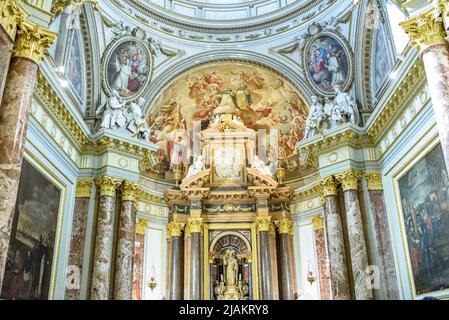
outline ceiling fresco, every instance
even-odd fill
[[[274,129],[278,130],[279,141],[278,156],[282,158],[287,158],[295,152],[297,142],[303,139],[308,109],[300,93],[284,78],[270,69],[242,62],[232,62],[211,63],[199,66],[180,75],[165,88],[153,102],[149,109],[148,122],[151,129],[151,140],[159,146],[164,154],[165,159],[169,161],[173,144],[180,139],[184,139],[187,145],[190,139],[195,121],[201,122],[202,129],[208,126],[209,119],[213,116],[214,110],[225,104],[232,107],[235,114],[239,116],[246,126],[253,129],[266,129],[268,134]]]

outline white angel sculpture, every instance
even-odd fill
[[[129,109],[131,113],[131,119],[127,127],[130,131],[134,133],[134,136],[138,136],[141,139],[145,140],[149,140],[149,134],[150,128],[149,128],[143,115],[142,114],[142,108],[144,105],[146,100],[142,97],[137,99],[137,102],[132,101],[129,105]]]
[[[360,120],[359,116],[359,112],[356,101],[354,99],[348,92],[344,92],[340,85],[335,85],[334,89],[337,94],[334,100],[335,113],[339,113],[343,116],[347,117],[352,124],[358,125]]]
[[[205,169],[205,165],[203,160],[202,155],[198,155],[194,163],[190,166],[187,174],[185,178],[186,179],[190,177],[194,176],[198,174]]]
[[[273,173],[271,171],[270,166],[266,165],[256,154],[253,158],[253,160],[251,168],[265,175],[272,176],[273,176]]]
[[[322,123],[326,116],[323,111],[323,105],[318,101],[318,97],[316,96],[312,96],[311,98],[312,102],[307,120],[306,119],[305,138],[309,138],[315,135],[316,131],[320,129]]]
[[[124,115],[123,110],[126,102],[121,101],[123,100],[119,97],[119,93],[115,90],[112,90],[112,96],[108,98],[107,102],[95,112],[98,117],[101,113],[102,116],[101,128],[106,129],[115,129],[116,126],[121,127],[125,126],[127,121]]]

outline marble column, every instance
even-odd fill
[[[295,300],[294,271],[291,263],[294,258],[292,255],[290,235],[293,229],[293,222],[288,219],[284,218],[276,222],[277,227],[279,232],[279,251],[278,255],[280,270],[279,269],[280,277],[280,300]]]
[[[141,219],[136,223],[135,232],[134,248],[133,261],[133,281],[132,300],[142,300],[142,292],[144,289],[144,287],[149,279],[144,279],[143,268],[144,261],[145,243],[145,237],[146,231],[149,226],[149,221]]]
[[[128,181],[124,181],[122,187],[121,207],[119,220],[117,249],[115,275],[114,300],[132,300],[133,262],[133,253],[134,245],[136,205],[137,199],[138,185]]]
[[[170,278],[169,283],[168,300],[183,300],[183,257],[182,250],[183,252],[182,235],[182,231],[185,227],[185,223],[175,222],[170,222],[167,226],[167,234],[170,238],[170,242],[171,246],[170,252],[171,256],[169,260],[170,261],[169,270],[169,276]]]
[[[326,223],[326,227],[328,243],[328,252],[330,263],[331,286],[334,300],[351,300],[351,295],[349,285],[348,271],[347,266],[343,231],[337,197],[336,180],[331,176],[320,181],[321,192],[324,199],[324,212]]]
[[[447,3],[445,4],[441,1],[442,5],[418,15],[412,19],[401,23],[406,33],[410,36],[413,44],[417,46],[424,64],[427,77],[427,81],[430,94],[441,141],[442,148],[446,165],[449,171],[449,45],[445,39],[447,35],[443,19],[448,14]]]
[[[312,221],[314,228],[315,242],[317,261],[318,273],[320,288],[320,294],[321,300],[332,300],[331,286],[330,279],[330,273],[327,253],[326,250],[326,242],[324,230],[324,220],[322,216],[317,216],[312,219]]]
[[[376,248],[380,273],[380,282],[383,299],[388,300],[399,300],[400,298],[393,253],[386,207],[383,191],[382,178],[380,173],[376,172],[366,172],[365,177],[368,183],[369,203],[372,212],[372,216],[374,223],[376,242]]]
[[[259,242],[258,246],[259,264],[260,297],[263,300],[273,300],[273,286],[272,269],[271,258],[270,239],[270,235],[271,217],[267,216],[263,217],[256,217],[256,227],[258,234]]]
[[[270,261],[272,268],[271,268],[273,283],[273,300],[279,300],[279,280],[278,269],[277,246],[277,238],[276,225],[273,223],[271,223],[270,228],[270,251],[271,261]]]
[[[2,53],[0,56],[0,101],[2,101],[3,94],[6,82],[6,79],[13,50],[13,46],[16,38],[17,31],[17,27],[20,26],[29,14],[25,10],[18,2],[17,0],[5,0],[0,2],[0,52]]]
[[[374,297],[371,289],[367,284],[367,273],[369,265],[368,256],[366,246],[361,209],[358,197],[358,183],[362,176],[360,172],[350,169],[341,174],[337,175],[337,179],[341,182],[344,195],[348,233],[351,261],[354,284],[355,298],[358,300],[370,300]]]
[[[65,300],[80,300],[80,288],[82,276],[84,252],[86,236],[87,220],[90,199],[92,184],[93,186],[93,179],[80,179],[77,183],[75,205],[73,219],[71,236],[69,260],[67,274],[68,277],[66,283]]]
[[[28,22],[23,22],[17,33],[14,56],[11,60],[8,72],[2,102],[0,108],[0,288],[2,285],[12,225],[15,209],[21,171],[29,114],[35,79],[39,64],[42,59],[45,50],[49,47],[56,37],[54,33]]]
[[[100,201],[97,219],[97,226],[92,275],[91,298],[93,300],[109,300],[110,296],[111,268],[112,266],[113,240],[113,230],[116,194],[116,188],[120,187],[121,181],[112,177],[104,176],[97,179],[97,184],[100,190]]]
[[[189,262],[190,266],[189,271],[190,276],[189,287],[189,300],[199,300],[202,298],[201,295],[202,277],[201,272],[201,238],[203,222],[203,218],[188,218],[188,226],[190,233],[190,257]]]

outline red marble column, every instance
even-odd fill
[[[13,217],[14,215],[23,158],[23,152],[28,124],[29,112],[38,64],[42,58],[44,50],[48,48],[54,39],[55,34],[30,23],[24,23],[18,32],[15,47],[15,55],[11,60],[0,110],[0,288],[2,284],[8,250]]]
[[[312,220],[314,227],[315,242],[317,261],[318,270],[317,271],[319,279],[320,287],[320,292],[321,300],[332,300],[331,286],[330,279],[330,273],[327,253],[326,244],[325,234],[324,229],[324,220],[321,216],[317,216]]]
[[[427,77],[427,81],[430,94],[441,141],[442,148],[447,168],[449,169],[449,46],[446,40],[447,34],[445,30],[444,19],[449,13],[449,9],[446,1],[440,1],[440,5],[433,9],[418,15],[412,19],[401,23],[405,31],[410,37],[419,50],[423,61]]]
[[[92,178],[87,180],[79,180],[77,184],[75,204],[72,227],[68,268],[67,275],[65,298],[67,300],[80,300],[80,288],[82,276],[85,241],[86,236],[87,220],[91,189],[93,182]]]
[[[139,220],[136,225],[135,232],[134,250],[133,261],[133,281],[132,300],[142,300],[142,291],[144,290],[144,286],[149,279],[144,279],[143,268],[144,261],[145,243],[145,234],[149,224],[147,220]]]

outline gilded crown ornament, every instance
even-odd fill
[[[17,33],[16,42],[14,46],[14,56],[19,57],[26,58],[32,60],[37,64],[41,64],[40,63],[57,36],[57,33],[48,30],[28,21],[24,21],[20,26],[20,28]]]

